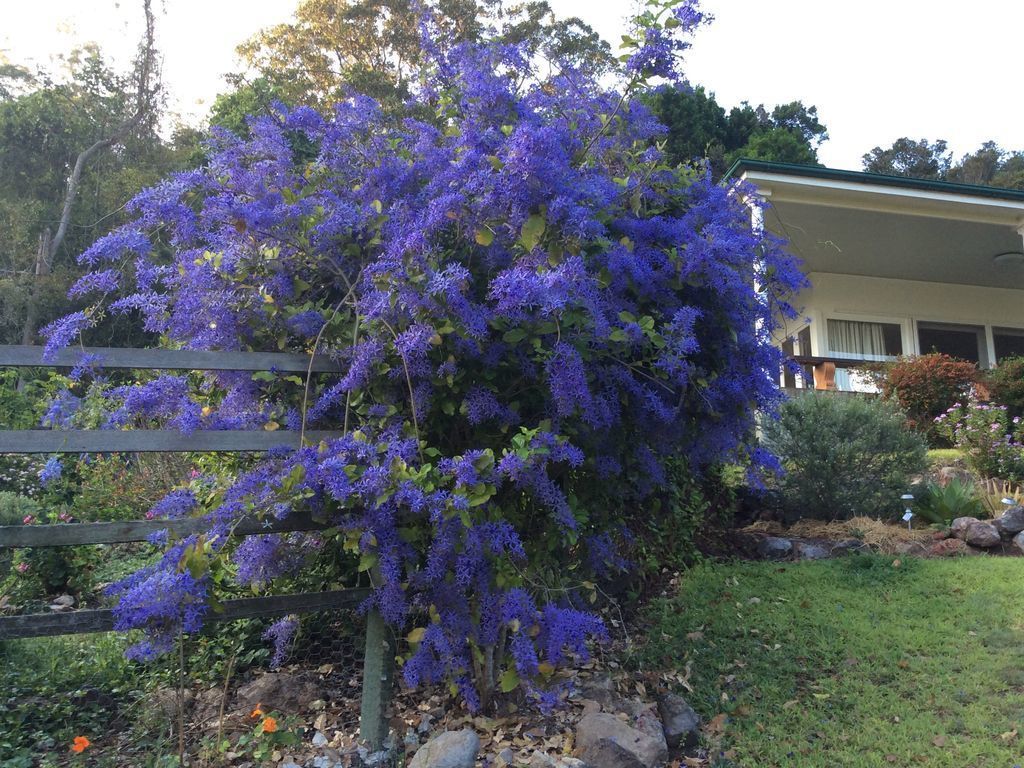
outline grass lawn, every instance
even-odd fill
[[[963,452],[955,448],[940,448],[938,449],[929,449],[927,452],[927,457],[930,464],[935,467],[941,467],[955,464],[964,458]]]
[[[929,766],[1009,768],[1024,764],[1024,558],[971,557],[952,560],[920,560],[859,556],[844,559],[801,563],[754,563],[702,565],[684,574],[678,595],[654,602],[647,614],[652,627],[640,660],[647,669],[691,670],[692,693],[683,693],[710,725],[704,737],[716,756],[715,766]]]

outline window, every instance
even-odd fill
[[[996,362],[1008,357],[1015,357],[1024,356],[1024,329],[998,328],[993,328]]]
[[[918,323],[918,334],[921,355],[935,352],[942,353],[958,359],[970,361],[984,367],[988,365],[984,330],[984,327],[938,323]]]
[[[843,357],[867,359],[883,359],[902,354],[901,326],[896,323],[886,323],[827,319],[827,332],[829,352],[835,355]]]

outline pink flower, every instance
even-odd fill
[[[20,573],[25,573],[30,568],[29,564],[25,562],[21,562],[16,566],[16,570]]]
[[[23,517],[23,524],[27,525],[31,525],[35,521],[35,517],[30,514]]]

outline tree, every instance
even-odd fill
[[[6,299],[22,299],[14,304],[22,317],[20,339],[23,344],[33,343],[42,308],[48,295],[52,298],[53,281],[49,279],[62,252],[73,223],[83,183],[95,159],[114,146],[123,146],[138,129],[152,131],[159,83],[154,38],[154,20],[150,0],[142,0],[145,29],[131,77],[119,78],[107,69],[97,49],[89,46],[71,56],[72,82],[58,85],[43,77],[43,88],[0,102],[0,177],[7,191],[0,203],[0,214],[11,226],[6,244],[1,245],[8,260],[7,277],[23,277],[17,290],[7,292]],[[37,240],[30,262],[26,263],[31,239]],[[94,198],[99,198],[97,186],[93,187]],[[12,305],[5,301],[8,317]]]
[[[952,166],[946,175],[947,180],[955,182],[979,185],[991,185],[998,173],[1003,161],[1004,153],[994,141],[987,141],[975,152],[964,156],[957,164]]]
[[[257,90],[273,95],[285,103],[310,105],[326,114],[334,104],[354,92],[373,97],[388,109],[397,109],[409,99],[411,85],[424,60],[423,41],[416,4],[407,0],[301,0],[293,21],[266,29],[238,47],[238,51],[256,75]],[[545,0],[533,0],[507,7],[499,0],[439,0],[435,32],[429,36],[448,45],[483,39],[524,45],[526,54],[560,61],[563,65],[599,73],[607,70],[611,61],[609,47],[589,26],[577,18],[558,20]]]
[[[941,139],[930,144],[926,138],[915,141],[905,137],[900,137],[887,150],[877,146],[863,156],[863,167],[865,171],[879,174],[903,176],[925,179],[943,179],[951,167],[951,155],[947,150],[947,142]]]
[[[745,158],[802,164],[818,164],[817,149],[827,138],[827,129],[819,120],[816,107],[805,107],[801,101],[775,106],[770,113],[761,105],[754,107],[745,102],[726,113],[718,104],[713,94],[708,94],[703,87],[659,88],[647,97],[647,101],[668,129],[666,148],[669,157],[676,163],[688,163],[698,159],[706,160],[717,178],[739,158]]]
[[[631,96],[652,73],[664,74],[695,22],[693,2],[666,2],[644,19],[650,32],[634,44],[613,91],[587,73],[547,74],[503,44],[470,44],[426,62],[418,108],[445,121],[395,121],[371,99],[354,95],[325,116],[304,106],[253,120],[250,136],[219,135],[207,165],[144,192],[134,201],[135,218],[91,246],[82,257],[96,268],[80,283],[94,304],[47,327],[47,354],[74,342],[103,312],[127,314],[171,344],[196,349],[275,349],[331,355],[341,372],[307,380],[224,372],[160,378],[106,393],[111,426],[198,429],[336,429],[342,435],[261,456],[244,475],[188,481],[153,510],[155,517],[207,514],[211,531],[171,543],[162,558],[115,586],[117,628],[148,631],[135,653],[148,656],[170,649],[181,633],[197,630],[214,591],[268,590],[285,578],[300,586],[367,572],[374,587],[372,603],[403,641],[403,676],[410,685],[449,679],[473,709],[486,708],[496,690],[522,689],[544,707],[557,703],[559,693],[545,690],[555,667],[572,664],[605,629],[587,608],[594,581],[624,566],[615,543],[650,511],[646,501],[664,485],[666,462],[686,462],[695,473],[737,459],[763,469],[771,460],[749,442],[757,413],[770,413],[782,397],[772,378],[782,359],[771,338],[804,276],[778,243],[749,227],[749,209],[723,186],[669,165],[653,144],[661,128]],[[251,536],[236,547],[225,534],[242,515],[286,517],[311,513],[331,527],[315,537]],[[285,622],[271,632],[286,648],[293,624]],[[66,399],[86,395],[84,381]]]

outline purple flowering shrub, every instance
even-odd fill
[[[969,467],[982,477],[1001,479],[1019,483],[1024,481],[1024,424],[1019,416],[1010,417],[1006,406],[980,402],[972,398],[965,403],[958,402],[934,419],[936,431],[962,452]]]
[[[495,690],[522,687],[549,705],[551,671],[586,656],[588,642],[606,636],[601,620],[581,609],[593,574],[625,566],[614,547],[665,480],[666,460],[682,460],[695,470],[727,461],[769,462],[770,458],[749,446],[755,410],[772,411],[780,398],[772,379],[781,359],[770,338],[803,276],[777,242],[752,229],[744,200],[699,171],[669,167],[657,144],[664,130],[630,94],[651,76],[669,76],[686,35],[702,18],[693,3],[665,3],[644,16],[618,91],[569,68],[543,80],[516,46],[436,46],[428,16],[423,25],[430,61],[409,118],[396,122],[369,99],[355,95],[326,117],[304,107],[252,120],[250,139],[215,133],[207,167],[174,176],[133,200],[134,222],[98,241],[80,257],[97,272],[74,289],[96,302],[47,328],[48,350],[66,345],[106,313],[133,313],[169,346],[193,349],[311,351],[336,363],[337,374],[218,373],[169,376],[111,391],[108,428],[158,423],[184,430],[243,429],[337,430],[337,438],[269,453],[244,471],[191,483],[153,514],[205,514],[211,531],[201,539],[174,542],[160,563],[116,586],[118,627],[147,629],[142,657],[165,650],[174,630],[198,628],[206,601],[230,588],[269,589],[341,554],[369,574],[375,587],[372,604],[408,642],[402,673],[410,685],[448,679],[473,709],[487,706]],[[237,546],[226,535],[242,515],[281,519],[302,512],[331,525],[324,534],[254,537]],[[286,643],[294,630],[290,620],[267,634]]]

